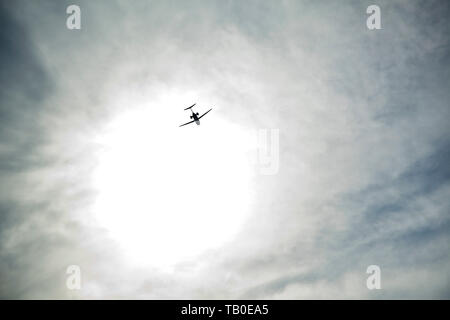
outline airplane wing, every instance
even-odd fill
[[[188,122],[179,126],[180,127],[181,127],[194,122],[195,120]]]
[[[202,117],[212,110],[211,108],[210,110],[209,110],[199,117],[198,119],[202,118]]]

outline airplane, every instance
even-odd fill
[[[196,104],[195,102],[193,105],[183,110],[187,110],[190,109],[192,113],[193,114],[189,117],[194,120],[181,125],[178,127],[181,127],[194,122],[198,125],[200,125],[200,119],[204,116],[209,112],[213,109],[212,108],[199,117],[198,118],[199,113],[194,113],[192,109]]]

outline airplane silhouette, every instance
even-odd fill
[[[183,110],[187,110],[190,109],[192,113],[193,114],[189,117],[194,120],[191,121],[178,126],[181,127],[194,122],[198,125],[200,125],[200,119],[204,116],[209,112],[213,109],[212,108],[210,109],[199,117],[199,113],[194,113],[192,109],[196,104],[195,102],[193,105]]]

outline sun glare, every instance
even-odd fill
[[[106,131],[98,140],[102,146],[94,179],[98,195],[94,209],[95,217],[101,225],[107,229],[123,250],[128,260],[134,263],[147,264],[157,267],[166,267],[196,256],[208,249],[221,247],[238,232],[248,213],[250,197],[249,190],[250,172],[247,145],[250,137],[245,130],[221,119],[214,111],[201,120],[201,125],[192,124],[182,128],[164,112],[159,114],[160,119],[155,119],[155,112],[143,107],[120,115],[108,125]],[[189,114],[183,111],[180,104],[180,113],[184,116],[183,120],[189,120]],[[200,106],[198,112],[207,111]]]

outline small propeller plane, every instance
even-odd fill
[[[181,127],[194,122],[198,125],[200,125],[200,119],[204,116],[209,112],[213,109],[212,108],[199,117],[199,113],[194,113],[192,109],[196,104],[195,102],[193,105],[183,110],[191,110],[192,114],[190,117],[190,118],[194,120],[181,125],[178,127]]]

